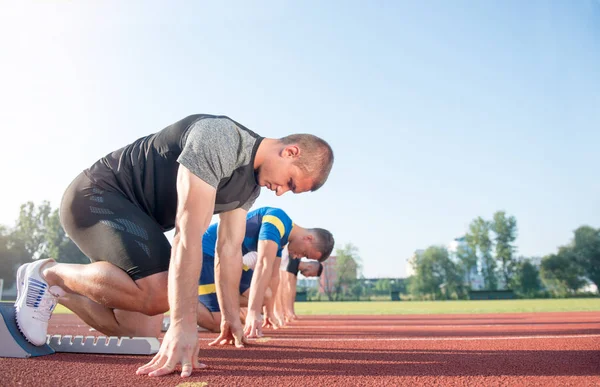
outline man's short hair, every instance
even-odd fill
[[[315,241],[314,245],[317,250],[321,253],[321,258],[317,261],[324,262],[330,256],[334,246],[335,242],[334,238],[331,232],[325,229],[319,228],[308,229],[308,231],[315,236]]]
[[[317,277],[320,277],[323,271],[324,266],[323,265],[321,262],[318,262],[319,266],[318,273],[317,272]]]
[[[293,134],[279,139],[279,141],[285,145],[297,144],[301,151],[299,158],[294,164],[315,179],[310,191],[316,191],[325,183],[331,171],[334,160],[333,150],[329,144],[324,140],[316,136],[309,134]]]

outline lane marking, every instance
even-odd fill
[[[313,326],[285,326],[281,329],[289,329],[330,330],[340,328],[363,329],[374,328],[372,329],[389,328],[400,328],[404,329],[413,328],[417,329],[432,328],[450,328],[454,329],[464,327],[472,328],[475,327],[513,327],[518,328],[536,326],[552,326],[585,325],[591,325],[591,328],[600,327],[600,323],[593,321],[595,322],[563,323],[558,324],[554,323],[537,323],[525,324],[521,323],[517,324],[479,324],[457,325],[400,325],[402,324],[394,325],[339,325],[321,326],[317,325]]]
[[[366,341],[370,342],[403,341],[471,341],[494,340],[519,340],[542,339],[564,339],[587,338],[600,338],[600,334],[590,334],[588,335],[551,335],[529,336],[504,336],[488,337],[484,336],[478,337],[429,337],[415,338],[411,337],[407,338],[361,338],[357,337],[337,338],[289,338],[285,337],[279,338],[271,336],[271,341],[282,341],[305,342],[347,342],[351,341],[355,342]],[[199,338],[199,340],[212,341],[212,338]],[[248,339],[251,341],[257,341],[261,339]]]

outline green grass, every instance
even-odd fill
[[[295,302],[295,310],[298,315],[381,315],[406,314],[465,314],[488,313],[551,312],[590,311],[600,311],[600,298],[576,298],[571,299],[541,299],[517,300],[469,301],[405,301],[341,302]],[[57,305],[54,313],[72,313],[68,309],[61,305]]]
[[[423,314],[460,314],[493,313],[545,312],[594,311],[600,311],[600,298],[582,298],[578,299],[548,299],[514,300],[466,301],[406,301],[356,302],[295,302],[295,310],[298,315],[360,315]]]

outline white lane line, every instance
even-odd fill
[[[292,338],[268,336],[258,339],[248,339],[251,341],[255,341],[260,340],[265,341],[265,337],[269,341],[282,341],[305,342],[345,342],[354,341],[352,342],[363,341],[370,342],[377,341],[381,341],[385,342],[390,341],[470,341],[493,340],[518,340],[541,339],[563,339],[586,338],[600,338],[600,334],[590,334],[588,335],[551,335],[529,336],[504,336],[488,337],[484,336],[480,337],[428,337],[416,338],[412,337],[406,338],[359,338],[355,337],[339,338]],[[198,340],[213,341],[215,338],[201,338]]]
[[[399,328],[406,329],[413,328],[421,330],[424,328],[451,328],[453,329],[465,327],[516,327],[514,328],[537,326],[555,326],[578,325],[590,325],[593,327],[600,327],[600,323],[596,322],[587,322],[569,323],[567,322],[558,324],[554,323],[530,323],[508,324],[479,324],[457,325],[404,325],[400,324],[394,325],[348,325],[310,326],[287,326],[282,329],[298,329],[321,330],[330,330],[339,328],[350,329],[362,329]]]

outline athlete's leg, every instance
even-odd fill
[[[79,294],[104,307],[134,311],[152,315],[161,314],[169,310],[167,292],[159,289],[167,289],[167,272],[157,273],[134,281],[125,271],[109,262],[96,262],[84,265],[78,264],[66,264],[51,262],[42,267],[42,274],[50,286],[57,285],[63,288],[66,292]]]
[[[148,337],[159,337],[161,330],[163,315],[149,316],[136,312],[131,312],[107,308],[83,296],[73,293],[68,293],[64,296],[59,298],[59,302],[71,310],[86,323],[98,331],[106,335],[111,336]]]
[[[203,258],[203,266],[200,280],[199,291],[199,297],[197,316],[197,324],[202,327],[214,332],[220,332],[221,313],[216,293],[214,290],[214,258],[205,254]],[[248,303],[249,291],[252,275],[252,270],[246,267],[242,273],[240,284],[240,307],[247,307]],[[242,308],[240,311],[240,318],[244,322],[246,313]]]
[[[114,311],[118,325],[115,330],[118,336],[143,337],[158,337],[161,333],[162,323],[164,318],[163,314],[150,316],[137,312],[126,311],[118,309]]]
[[[197,313],[197,324],[201,327],[206,329],[212,332],[219,333],[220,331],[221,313],[218,311],[212,311],[207,308],[202,302],[198,302]]]
[[[77,177],[64,194],[60,209],[60,219],[65,230],[81,250],[93,263],[85,265],[50,263],[43,268],[43,275],[50,285],[58,285],[68,292],[80,294],[105,307],[139,312],[149,315],[161,314],[168,310],[167,277],[171,248],[160,226],[144,212],[119,192],[108,191],[95,185],[84,174]]]
[[[247,289],[244,293],[240,294],[240,307],[248,307],[249,299],[249,289]]]
[[[120,193],[102,189],[92,183],[85,175],[80,174],[68,188],[61,203],[60,220],[66,232],[83,252],[93,263],[84,265],[56,263],[52,261],[31,266],[23,282],[28,294],[41,293],[45,286],[51,290],[58,286],[68,293],[74,293],[89,299],[105,309],[101,312],[92,304],[81,298],[73,297],[71,305],[75,311],[81,310],[92,324],[116,330],[128,325],[126,321],[122,323],[112,309],[121,309],[151,315],[159,315],[168,310],[167,277],[171,249],[161,227],[145,213]],[[29,340],[44,337],[50,314],[27,304],[25,297],[19,297],[17,308],[17,316],[24,334]],[[97,314],[89,312],[96,309],[102,321],[90,321]],[[114,322],[110,317],[111,311],[114,315]],[[127,320],[129,316],[125,313],[123,319]],[[62,296],[61,291],[54,294]],[[76,306],[81,301],[81,307]]]

